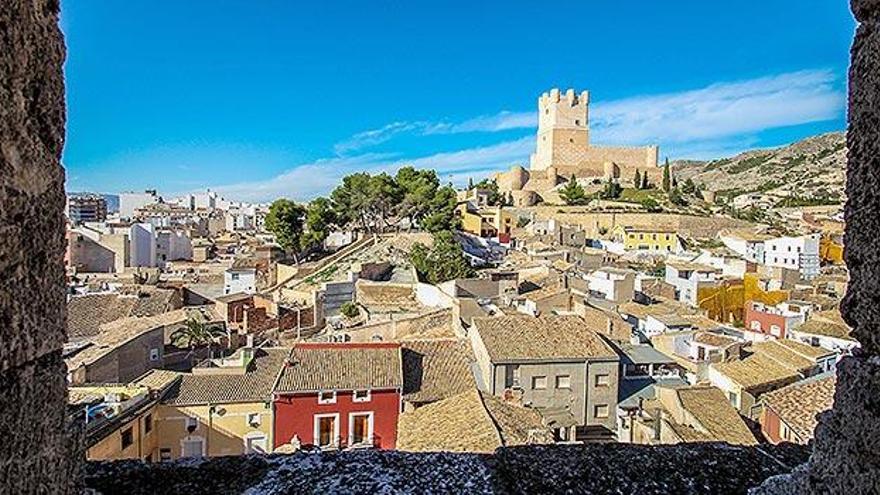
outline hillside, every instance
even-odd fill
[[[675,176],[680,184],[689,179],[709,190],[715,191],[719,197],[732,201],[738,206],[758,205],[765,206],[801,206],[839,203],[843,201],[846,157],[845,136],[841,131],[808,138],[783,147],[748,151],[729,158],[709,161],[681,161],[672,163]]]

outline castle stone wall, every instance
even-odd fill
[[[55,0],[2,0],[0,4],[0,233],[0,388],[0,492],[6,493],[79,493],[79,470],[84,460],[80,446],[81,434],[67,424],[66,368],[61,353],[66,337],[65,275],[63,258],[65,250],[64,173],[60,164],[64,136],[65,112],[62,66],[66,50],[58,27],[59,5]]]

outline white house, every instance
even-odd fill
[[[713,267],[721,271],[722,276],[738,278],[743,278],[748,269],[749,262],[740,255],[732,250],[722,248],[710,250],[708,249],[703,249],[700,254],[691,260],[691,262]]]
[[[167,261],[184,260],[192,260],[193,256],[193,249],[191,240],[185,232],[181,231],[162,230],[157,235],[157,247],[156,254],[158,263],[163,263]]]
[[[688,304],[694,307],[698,307],[698,289],[702,286],[714,285],[718,281],[718,277],[720,270],[710,266],[691,263],[670,261],[666,263],[665,277],[665,281],[674,286],[677,300]]]
[[[224,295],[230,294],[243,293],[252,294],[256,292],[256,268],[252,266],[232,266],[224,272]]]
[[[797,269],[805,279],[809,279],[818,275],[820,262],[819,255],[819,246],[820,234],[811,234],[795,237],[778,237],[764,241],[764,264],[769,266],[793,269]]]
[[[644,335],[650,338],[666,333],[690,330],[693,326],[692,322],[674,314],[662,315],[652,315],[648,314],[644,319],[639,319],[637,327]]]
[[[588,288],[591,294],[604,299],[620,303],[632,300],[634,295],[635,273],[631,270],[622,269],[610,267],[605,267],[594,271],[587,276]]]
[[[130,267],[155,267],[157,263],[157,245],[155,229],[150,223],[137,223],[130,226],[129,232],[130,252]]]

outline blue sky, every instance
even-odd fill
[[[526,161],[534,145],[537,96],[553,87],[591,90],[591,140],[598,144],[659,144],[662,158],[713,158],[755,147],[773,146],[845,127],[845,89],[848,52],[854,24],[846,2],[825,0],[716,2],[698,1],[485,2],[279,1],[139,1],[66,0],[62,2],[62,27],[67,37],[68,134],[63,160],[67,169],[69,190],[107,192],[157,187],[165,195],[210,187],[235,200],[268,201],[280,196],[304,199],[329,192],[342,176],[357,170],[392,171],[404,164],[437,169],[443,180],[459,184]]]

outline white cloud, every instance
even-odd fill
[[[840,116],[845,106],[844,94],[835,85],[837,79],[832,72],[824,70],[807,70],[742,81],[717,83],[697,90],[635,97],[593,104],[590,111],[591,141],[600,144],[659,144],[662,155],[674,158],[713,158],[730,155],[757,145],[759,132],[769,129],[829,120]],[[336,157],[300,165],[270,180],[213,188],[237,199],[266,201],[281,196],[305,199],[328,192],[346,175],[355,171],[392,172],[405,164],[435,169],[443,182],[464,183],[468,177],[481,178],[496,170],[503,170],[515,163],[525,163],[534,147],[534,137],[530,136],[487,146],[406,159],[390,154],[369,154],[347,155],[391,140],[398,136],[469,133],[535,128],[537,111],[521,112],[502,111],[494,115],[481,116],[456,123],[419,121],[415,122],[395,122],[378,129],[358,133],[335,147]]]
[[[436,170],[442,183],[451,182],[457,185],[463,185],[469,176],[479,180],[494,171],[505,169],[514,163],[522,163],[527,160],[533,146],[533,138],[527,137],[494,145],[461,150],[404,160],[381,154],[366,154],[350,157],[335,157],[299,165],[269,180],[210,187],[229,199],[257,202],[270,201],[279,197],[287,197],[299,200],[306,200],[319,195],[327,194],[341,182],[342,177],[351,173],[363,171],[371,173],[393,172],[405,165]]]
[[[796,72],[738,82],[717,83],[698,90],[630,98],[598,104],[591,111],[590,121],[592,136],[598,142],[614,144],[658,143],[661,147],[676,143],[685,143],[755,133],[768,129],[828,120],[840,116],[845,104],[843,93],[834,87],[836,77],[830,71],[815,70]]]

